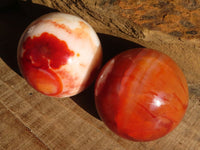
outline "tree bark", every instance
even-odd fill
[[[32,0],[32,3],[38,4],[52,8],[62,12],[73,14],[81,17],[89,23],[99,33],[107,34],[129,40],[139,44],[143,46],[161,51],[167,54],[175,60],[182,69],[190,82],[199,82],[200,76],[200,27],[200,2],[196,0],[179,0],[175,1],[163,0],[109,0],[66,0]]]

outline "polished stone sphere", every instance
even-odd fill
[[[120,136],[135,141],[149,141],[157,139],[164,136],[175,128],[183,118],[188,105],[188,89],[186,80],[182,71],[170,57],[158,51],[145,48],[138,48],[125,51],[111,59],[102,69],[97,79],[95,87],[95,97],[96,107],[101,119],[111,130]]]

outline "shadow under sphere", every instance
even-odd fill
[[[103,58],[102,67],[112,58],[121,52],[122,52],[129,49],[143,47],[137,44],[120,38],[108,35],[102,34],[98,34],[99,37],[102,45],[103,53]],[[100,119],[96,110],[95,103],[94,92],[95,80],[92,85],[84,91],[77,95],[72,97],[73,100],[80,106],[89,113],[95,117],[99,119]]]

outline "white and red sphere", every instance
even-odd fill
[[[18,49],[18,61],[20,70],[22,74],[30,85],[38,91],[44,94],[49,96],[60,97],[67,97],[75,95],[79,93],[89,86],[96,76],[100,67],[102,58],[102,51],[100,41],[96,33],[92,27],[86,22],[82,19],[76,16],[64,13],[54,12],[42,16],[30,24],[24,32],[19,42]]]

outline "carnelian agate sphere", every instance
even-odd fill
[[[24,32],[20,40],[18,47],[18,61],[21,72],[30,85],[40,92],[44,94],[49,96],[60,97],[67,97],[75,95],[79,93],[89,86],[96,76],[100,67],[102,58],[102,51],[100,41],[97,35],[93,29],[90,25],[80,18],[75,16],[63,13],[56,12],[47,14],[39,18],[30,24]]]
[[[187,83],[183,73],[172,59],[166,55],[154,50],[143,48],[137,48],[139,49],[134,49],[123,52],[112,59],[103,67],[97,79],[95,87],[95,98],[97,110],[101,118],[108,127],[118,135],[131,140],[138,141],[149,141],[157,139],[165,135],[174,129],[182,119],[186,111],[188,104],[188,92]]]

